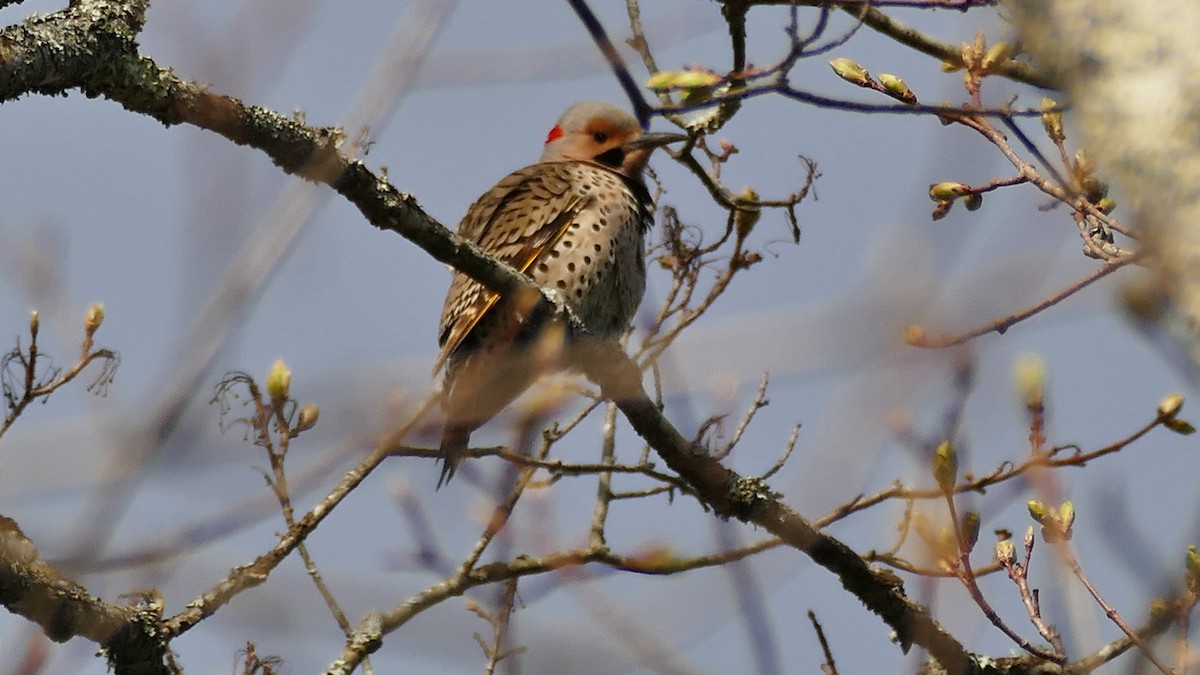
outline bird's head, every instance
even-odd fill
[[[639,178],[654,148],[669,143],[688,139],[685,135],[643,132],[636,119],[616,106],[604,102],[582,101],[569,107],[548,134],[541,161],[562,161],[567,160],[588,161],[604,166],[630,178]]]

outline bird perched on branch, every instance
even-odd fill
[[[652,223],[652,203],[641,175],[653,150],[663,144],[686,139],[682,134],[644,133],[635,118],[609,103],[585,101],[570,106],[549,132],[540,161],[506,176],[472,205],[458,227],[458,234],[532,279],[573,312],[590,336],[611,336],[625,330],[639,305],[645,290],[644,236]],[[543,299],[522,294],[502,298],[457,270],[452,278],[439,325],[440,354],[434,371],[445,367],[442,407],[447,420],[439,445],[444,463],[437,487],[449,480],[466,452],[470,433],[520,395],[540,374],[561,367],[560,349],[538,347],[554,341],[552,323],[533,313]]]

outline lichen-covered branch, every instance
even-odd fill
[[[118,674],[159,674],[168,672],[162,665],[166,644],[154,631],[162,609],[161,598],[147,597],[134,606],[111,605],[92,595],[82,586],[61,574],[43,558],[35,546],[24,534],[14,520],[0,515],[0,603],[11,612],[36,623],[51,640],[63,642],[78,635],[105,647],[110,663]]]

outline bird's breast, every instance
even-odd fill
[[[645,210],[638,196],[621,176],[599,168],[580,166],[571,171],[571,191],[579,200],[580,206],[562,236],[530,271],[533,279],[540,285],[554,290],[594,334],[612,334],[623,330],[632,318],[644,294],[646,271],[644,257]]]

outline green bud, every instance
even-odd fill
[[[1015,558],[1015,546],[1011,539],[1007,538],[997,541],[994,547],[995,555],[997,559],[1001,564],[1006,566],[1012,563]]]
[[[272,365],[268,373],[266,381],[266,390],[273,404],[280,404],[287,400],[289,395],[291,379],[292,375],[290,370],[282,359],[277,359]]]
[[[1062,111],[1057,109],[1058,103],[1052,99],[1047,97],[1042,99],[1041,105],[1041,109],[1045,111],[1041,117],[1042,123],[1048,137],[1057,143],[1062,143],[1065,139],[1065,134],[1063,128],[1063,122]]]
[[[976,211],[982,206],[983,200],[983,195],[980,193],[974,192],[967,195],[963,198],[963,202],[966,208],[970,211]]]
[[[723,78],[715,73],[700,69],[688,69],[690,70],[661,71],[651,76],[646,83],[647,88],[659,91],[675,89],[694,89],[711,87],[723,82]]]
[[[1103,197],[1094,204],[1101,213],[1108,214],[1115,210],[1117,206],[1117,202],[1113,199],[1109,197]]]
[[[932,471],[935,481],[943,492],[949,494],[953,490],[957,475],[957,454],[952,442],[944,441],[938,445],[932,460]]]
[[[1014,44],[1004,41],[1000,41],[989,48],[983,57],[981,63],[983,70],[988,71],[1010,60],[1015,55],[1017,50]]]
[[[314,404],[306,404],[300,409],[296,427],[296,432],[305,431],[314,427],[319,417],[319,407]]]
[[[650,89],[658,91],[670,89],[673,84],[675,76],[675,71],[660,71],[655,73],[645,82],[645,86]]]
[[[84,326],[85,330],[89,335],[94,334],[103,323],[105,316],[104,307],[102,303],[97,302],[92,304],[85,313],[84,320]]]
[[[1069,532],[1073,525],[1076,515],[1072,502],[1066,501],[1059,505],[1058,520],[1063,532]]]
[[[978,540],[981,527],[981,517],[979,513],[974,511],[970,511],[963,515],[961,526],[962,535],[967,551],[973,550]]]
[[[878,76],[878,80],[888,95],[907,104],[916,104],[918,101],[916,96],[902,79],[890,73],[882,73]]]
[[[1160,418],[1171,418],[1175,417],[1185,401],[1183,394],[1171,394],[1164,397],[1158,405],[1157,412]]]
[[[1023,404],[1029,409],[1040,408],[1043,403],[1046,372],[1045,365],[1041,358],[1035,355],[1024,355],[1018,361],[1015,368],[1015,385],[1019,396]]]
[[[1038,500],[1029,500],[1027,503],[1027,507],[1030,515],[1038,524],[1044,524],[1048,515],[1047,508],[1044,503]]]
[[[1196,429],[1192,424],[1181,418],[1174,417],[1163,422],[1164,426],[1173,431],[1181,435],[1190,435],[1195,433]]]
[[[737,209],[734,213],[734,219],[735,231],[739,239],[745,239],[759,220],[761,216],[761,208],[756,203],[760,196],[754,189],[747,187],[737,195],[739,204]],[[741,202],[747,202],[743,206]]]
[[[1064,502],[1057,510],[1051,511],[1043,502],[1036,500],[1027,501],[1027,507],[1032,518],[1042,525],[1041,529],[1043,538],[1050,543],[1056,543],[1071,539],[1072,535],[1071,530],[1075,517],[1074,508],[1072,502]]]
[[[829,64],[837,75],[846,81],[859,86],[868,86],[871,81],[868,71],[855,61],[847,58],[838,58],[830,61]]]
[[[971,193],[971,187],[962,183],[951,181],[947,181],[929,185],[929,195],[932,200],[938,202],[951,200]]]

